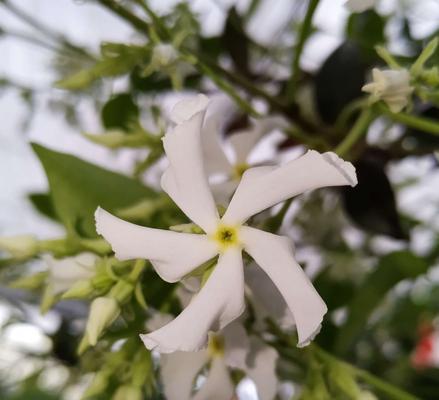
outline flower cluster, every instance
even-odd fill
[[[204,263],[217,257],[216,265],[210,271],[202,287],[189,304],[176,318],[161,328],[141,336],[146,347],[165,353],[180,351],[198,351],[206,346],[209,332],[221,330],[241,315],[245,308],[244,293],[244,270],[242,252],[247,252],[265,272],[277,287],[293,315],[298,335],[298,345],[303,346],[309,343],[318,331],[327,307],[295,259],[291,239],[250,227],[246,223],[252,216],[276,204],[306,191],[328,186],[353,185],[357,183],[354,166],[330,152],[322,154],[315,151],[309,151],[299,158],[279,167],[257,167],[248,169],[244,174],[224,214],[220,217],[209,187],[202,156],[201,134],[206,110],[209,100],[204,94],[182,101],[173,108],[172,117],[175,126],[164,135],[163,142],[169,165],[162,177],[161,184],[163,189],[192,221],[202,229],[202,234],[184,233],[144,227],[124,221],[99,208],[96,212],[96,229],[111,245],[118,259],[123,260],[142,258],[148,259],[162,279],[169,282],[179,282]]]

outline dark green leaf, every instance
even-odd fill
[[[344,188],[342,190],[345,209],[354,222],[360,227],[370,232],[374,233],[387,235],[399,239],[407,239],[407,233],[402,229],[396,207],[395,195],[382,165],[376,161],[364,158],[354,163],[356,169],[358,180],[358,185],[354,187]]]
[[[429,265],[421,258],[408,251],[397,251],[389,254],[381,258],[375,270],[369,274],[364,283],[358,288],[357,293],[348,306],[348,317],[345,324],[340,328],[335,345],[335,350],[339,353],[344,353],[349,350],[353,342],[362,331],[366,328],[368,319],[377,306],[379,306],[388,292],[399,282],[406,279],[413,279],[423,274],[427,271]]]
[[[323,121],[330,124],[335,122],[340,113],[348,104],[362,95],[361,89],[365,82],[366,77],[367,65],[364,61],[358,45],[350,41],[346,41],[335,50],[326,60],[318,72],[315,79],[315,89],[317,108],[320,115]]]
[[[237,71],[244,75],[251,75],[249,69],[249,41],[243,28],[244,24],[242,17],[238,13],[235,7],[231,7],[228,13],[222,38],[223,45],[229,54]]]
[[[384,29],[386,20],[374,10],[368,10],[362,13],[353,13],[349,18],[346,30],[347,37],[361,46],[364,50],[366,49],[373,53],[373,47],[379,44],[383,44],[385,41]]]
[[[54,209],[51,198],[49,193],[32,193],[27,196],[37,211],[38,211],[43,215],[53,220],[58,221],[55,209]]]
[[[70,233],[76,232],[88,237],[96,237],[94,218],[94,213],[97,207],[101,206],[110,211],[129,206],[144,199],[157,196],[153,190],[130,178],[107,170],[82,160],[74,156],[53,151],[37,144],[32,144],[33,148],[44,168],[48,178],[53,205],[57,215]]]
[[[103,107],[101,113],[101,118],[103,126],[107,129],[120,129],[128,131],[130,127],[130,125],[137,121],[139,116],[139,108],[129,93],[123,93],[113,96]]]

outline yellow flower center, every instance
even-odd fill
[[[219,244],[219,247],[223,250],[228,247],[235,246],[239,244],[238,235],[238,228],[234,226],[219,225],[217,230],[213,237],[215,241]]]
[[[208,347],[208,352],[211,358],[212,357],[219,356],[223,356],[224,354],[224,340],[222,336],[212,333],[211,332],[209,336]]]
[[[249,164],[245,163],[239,163],[235,165],[233,169],[233,177],[236,179],[240,180],[245,171],[250,167]]]

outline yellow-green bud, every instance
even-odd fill
[[[114,395],[112,399],[113,400],[142,400],[143,398],[142,392],[140,388],[130,385],[122,385],[124,386],[120,386]]]
[[[109,382],[108,377],[108,372],[106,371],[100,371],[95,374],[95,375],[89,386],[87,388],[82,397],[83,400],[93,397],[94,397],[102,393],[107,387]]]
[[[116,299],[119,304],[122,304],[126,302],[131,296],[134,290],[134,285],[131,283],[126,281],[120,280],[119,280],[116,285],[112,288],[109,294],[109,297]]]
[[[0,237],[0,251],[3,251],[9,253],[9,255],[15,258],[27,258],[36,255],[39,249],[38,241],[34,236],[30,235],[17,235],[19,236],[5,237]]]
[[[108,297],[97,297],[91,304],[89,316],[86,327],[86,335],[91,346],[96,345],[98,339],[104,329],[110,325],[120,315],[120,308],[118,302],[114,298]]]
[[[94,288],[90,280],[81,280],[76,283],[62,295],[61,299],[67,299],[86,298],[93,293],[94,289]]]

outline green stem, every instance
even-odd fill
[[[310,0],[308,6],[308,7],[302,27],[300,31],[298,40],[292,64],[291,71],[291,76],[290,80],[288,84],[288,94],[292,97],[292,93],[293,93],[299,79],[300,75],[300,60],[304,47],[305,43],[311,32],[312,28],[312,20],[316,9],[319,3],[319,0]]]
[[[277,214],[276,214],[266,221],[264,225],[263,229],[274,233],[277,232],[282,224],[286,214],[288,211],[292,203],[293,199],[292,198],[285,201],[282,207]]]
[[[135,28],[141,32],[148,37],[149,24],[134,14],[128,9],[124,7],[116,1],[112,0],[98,0],[100,4],[101,4],[128,22]]]
[[[420,400],[419,398],[408,393],[400,389],[395,386],[390,384],[370,373],[364,370],[352,365],[333,356],[324,350],[317,346],[314,343],[312,348],[315,354],[324,362],[332,363],[337,362],[341,364],[346,368],[350,370],[353,375],[367,383],[372,386],[377,390],[384,394],[393,400]]]
[[[139,259],[135,261],[133,269],[130,274],[128,278],[129,281],[135,284],[144,270],[146,266],[146,260],[140,259]]]
[[[398,122],[410,127],[435,135],[439,135],[439,124],[437,121],[423,117],[419,117],[408,114],[402,113],[394,113],[389,110],[388,107],[382,104],[377,105],[378,110],[394,121]]]
[[[336,147],[335,151],[338,155],[343,156],[347,153],[356,142],[365,134],[370,123],[373,118],[373,114],[372,109],[368,107],[364,108],[357,120],[349,132],[341,143]]]

